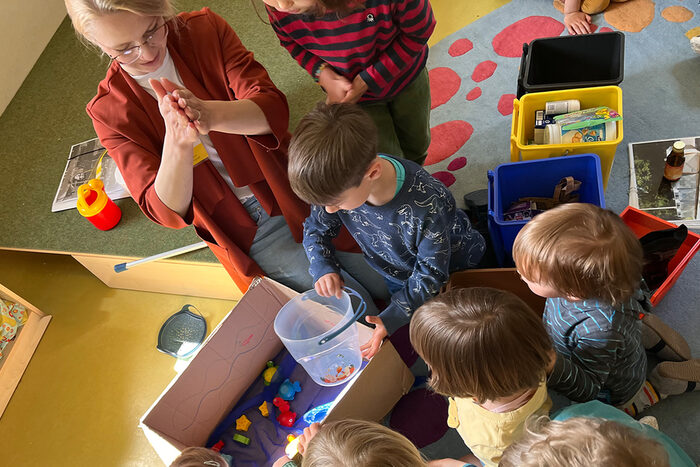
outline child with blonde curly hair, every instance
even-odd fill
[[[534,417],[526,422],[526,432],[522,438],[506,449],[500,463],[501,467],[554,467],[565,466],[569,467],[608,466],[625,467],[650,466],[695,467],[695,463],[687,455],[674,441],[649,423],[638,422],[623,412],[599,401],[593,401],[581,404],[577,404],[564,408],[551,420],[546,417]]]

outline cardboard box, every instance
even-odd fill
[[[283,346],[273,329],[274,319],[281,307],[298,293],[270,279],[263,278],[254,283],[237,304],[209,336],[185,370],[175,377],[141,420],[140,426],[162,460],[168,466],[184,447],[204,445],[212,432],[229,413],[254,380],[260,377],[266,363],[281,351]],[[402,396],[411,388],[414,378],[390,342],[386,341],[381,349],[357,376],[346,384],[326,420],[352,418],[378,421],[384,417]],[[371,328],[358,324],[361,342],[368,340],[371,334]]]
[[[448,282],[444,288],[445,291],[453,289],[469,287],[490,287],[511,292],[516,295],[524,301],[535,311],[539,313],[543,313],[546,299],[532,293],[526,283],[520,279],[520,277],[515,268],[497,268],[493,269],[474,269],[457,272],[452,274]]]
[[[5,356],[0,361],[0,417],[2,415],[9,402],[27,367],[51,319],[50,315],[45,314],[25,300],[0,284],[0,298],[23,305],[28,313],[27,322],[19,328],[18,333],[14,339],[8,343],[3,352]]]

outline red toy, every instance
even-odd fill
[[[224,442],[221,440],[214,445],[213,445],[211,449],[216,452],[220,452],[220,451],[224,446]]]
[[[279,408],[280,412],[287,412],[290,410],[290,406],[288,401],[286,401],[280,397],[275,397],[272,402],[273,402],[274,407],[275,406]]]
[[[291,427],[294,425],[297,415],[296,413],[289,411],[285,412],[281,412],[277,419],[281,426]]]
[[[283,426],[290,427],[294,425],[297,415],[296,413],[290,411],[290,406],[288,401],[286,401],[280,397],[275,397],[272,402],[274,406],[278,407],[280,413],[277,418],[277,421]]]

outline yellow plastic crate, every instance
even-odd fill
[[[602,106],[606,106],[615,110],[624,117],[622,103],[622,89],[617,86],[604,86],[600,87],[582,88],[525,94],[521,99],[514,99],[513,104],[511,143],[511,161],[542,159],[546,158],[589,153],[594,153],[599,156],[601,163],[603,186],[606,187],[618,144],[623,140],[623,121],[617,121],[617,136],[615,140],[599,142],[543,145],[527,144],[534,136],[535,111],[545,109],[545,102],[572,99],[576,99],[580,101],[582,109]]]

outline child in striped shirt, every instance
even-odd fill
[[[557,358],[548,377],[548,386],[574,401],[583,402],[598,399],[618,407],[633,415],[667,395],[681,393],[694,388],[700,370],[696,361],[690,360],[690,350],[684,339],[653,315],[649,315],[650,306],[642,282],[643,253],[639,240],[617,215],[610,211],[586,203],[568,203],[544,212],[525,225],[516,238],[513,248],[513,256],[518,272],[534,294],[547,298],[543,320],[557,352]],[[677,362],[661,362],[652,373],[651,382],[646,379],[647,361],[645,349],[661,350],[658,355]]]
[[[428,0],[264,0],[271,24],[278,36],[281,44],[327,93],[327,103],[359,103],[374,120],[379,132],[379,152],[404,157],[421,165],[425,159],[430,140],[430,89],[425,65],[428,53],[427,41],[433,32],[436,23]]]

